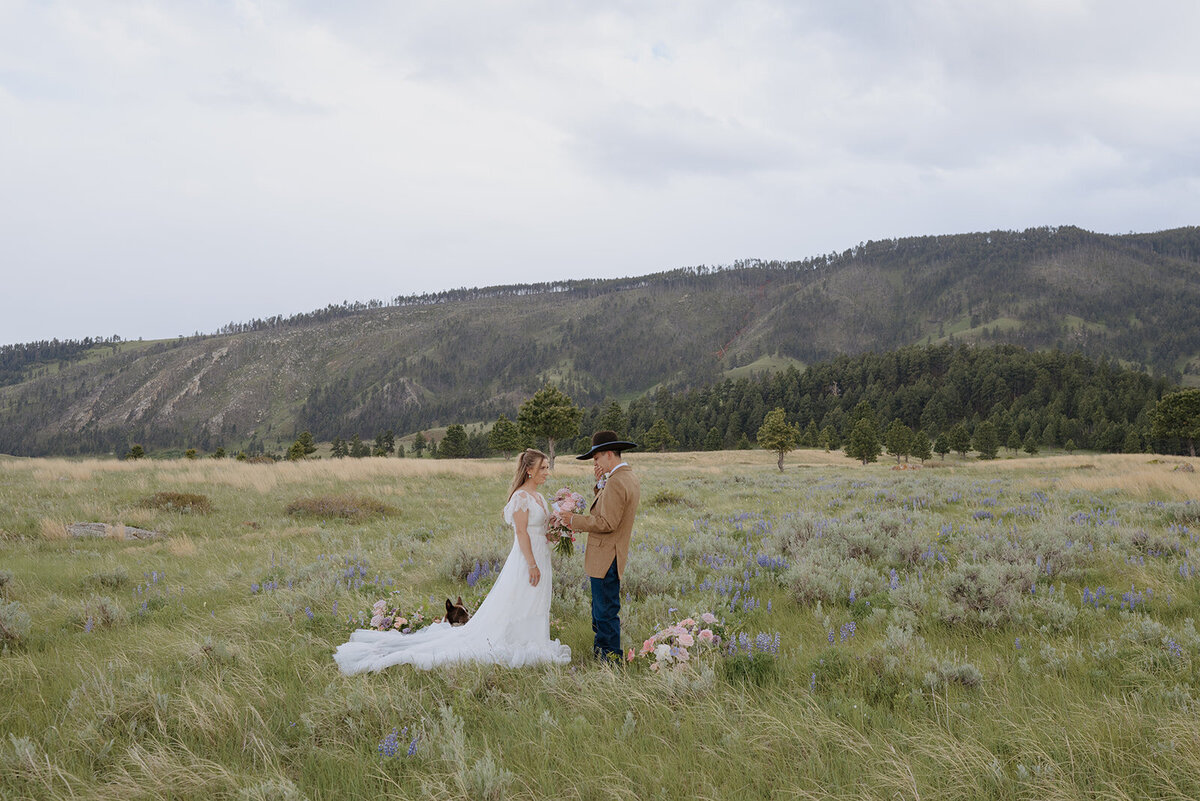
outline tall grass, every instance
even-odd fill
[[[33,625],[0,649],[0,797],[17,799],[680,798],[1200,798],[1200,558],[1200,482],[1146,456],[1057,456],[978,463],[949,458],[936,469],[893,472],[886,463],[863,468],[834,453],[796,451],[779,474],[771,453],[740,451],[710,454],[630,455],[647,499],[639,515],[622,610],[627,647],[687,614],[713,610],[736,637],[779,636],[779,652],[731,657],[722,648],[680,672],[594,664],[581,557],[555,564],[554,630],[577,654],[571,666],[516,670],[473,664],[423,674],[406,668],[347,678],[337,672],[330,655],[379,598],[433,612],[446,595],[479,603],[495,574],[473,568],[504,556],[512,540],[499,518],[513,462],[374,459],[252,466],[229,461],[140,462],[0,460],[1,603],[20,606]],[[344,498],[401,510],[399,515],[296,517],[286,509],[299,498]],[[67,538],[64,520],[147,527],[167,535],[157,540]],[[155,493],[203,494],[212,504],[207,515],[143,505]],[[590,487],[591,466],[563,457],[546,489]]]

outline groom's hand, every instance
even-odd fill
[[[560,519],[564,525],[569,529],[572,529],[572,520],[574,516],[573,512],[568,511],[564,511],[560,513]]]

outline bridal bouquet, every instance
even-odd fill
[[[406,634],[428,625],[426,617],[419,609],[407,615],[403,614],[400,607],[389,608],[387,600],[378,600],[373,606],[370,627],[379,631],[395,630]]]
[[[574,514],[580,514],[586,511],[586,501],[582,495],[564,487],[557,492],[551,502],[551,516],[548,522],[548,532],[558,537],[555,547],[557,552],[565,556],[571,556],[573,552],[575,539],[574,533],[567,528],[560,518],[560,514],[564,512],[570,512]]]
[[[725,630],[722,622],[710,612],[705,612],[696,618],[689,617],[672,626],[662,629],[644,641],[639,653],[630,648],[625,659],[630,662],[640,659],[648,663],[651,670],[656,671],[669,668],[679,671],[686,669],[689,662],[701,652],[715,648],[720,645],[721,637]]]

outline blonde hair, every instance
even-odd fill
[[[538,465],[541,460],[549,460],[545,453],[529,447],[518,456],[516,472],[509,491],[509,500],[515,492],[530,476],[530,470]]]

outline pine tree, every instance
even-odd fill
[[[1022,447],[1025,452],[1030,455],[1034,455],[1039,452],[1038,441],[1032,429],[1030,429],[1024,438]]]
[[[948,434],[948,444],[950,449],[960,454],[964,458],[970,449],[971,443],[971,437],[964,422],[959,422],[951,428]]]
[[[665,451],[674,447],[678,444],[664,418],[658,418],[642,438],[642,445],[646,451]]]
[[[579,424],[582,417],[582,410],[575,406],[571,398],[553,385],[547,384],[520,407],[518,414],[518,424],[523,431],[534,438],[544,438],[547,442],[547,454],[552,468],[555,458],[555,444],[558,440],[576,436],[579,432]]]
[[[946,455],[951,451],[948,432],[942,431],[936,436],[933,448],[934,452],[938,454],[943,462]]]
[[[596,421],[597,430],[611,430],[615,432],[620,436],[627,424],[627,420],[620,404],[616,400],[611,400]]]
[[[798,425],[787,423],[784,408],[778,407],[765,415],[763,424],[758,430],[756,437],[757,442],[760,447],[775,452],[778,457],[777,463],[779,470],[783,472],[783,461],[786,454],[795,448],[800,439],[801,435]]]
[[[707,451],[713,451],[720,450],[723,445],[722,438],[719,430],[715,426],[710,428],[703,441],[703,449]]]
[[[1200,437],[1200,389],[1187,389],[1164,395],[1157,403],[1151,415],[1151,439],[1158,441],[1163,441],[1172,444],[1176,441],[1182,442],[1186,447],[1191,458],[1196,456],[1195,443]]]
[[[332,447],[331,456],[334,458],[345,458],[349,453],[347,443],[340,437],[335,437],[332,442]]]
[[[499,452],[505,459],[520,449],[520,434],[517,425],[508,419],[505,415],[501,414],[493,425],[489,434],[488,443],[491,450]]]
[[[460,424],[453,424],[448,427],[438,452],[439,458],[452,459],[459,459],[466,458],[468,454],[468,439],[464,426]]]
[[[895,457],[898,465],[902,455],[906,460],[912,451],[913,439],[914,435],[912,430],[896,417],[889,425],[884,435],[884,439],[888,452]]]
[[[928,436],[923,430],[916,432],[913,438],[913,442],[911,451],[911,455],[919,459],[923,463],[932,457],[932,447]]]
[[[999,447],[999,440],[995,426],[989,421],[985,420],[979,423],[975,430],[973,443],[975,450],[979,452],[979,459],[990,460],[996,458]]]
[[[421,458],[423,453],[427,447],[427,442],[423,432],[417,432],[413,439],[412,449],[416,458]]]
[[[820,434],[815,419],[810,417],[808,424],[804,430],[800,444],[806,447],[817,447],[819,442]]]
[[[848,457],[861,460],[863,465],[876,461],[881,451],[881,446],[876,428],[872,419],[863,415],[853,427],[845,447],[845,452]]]

